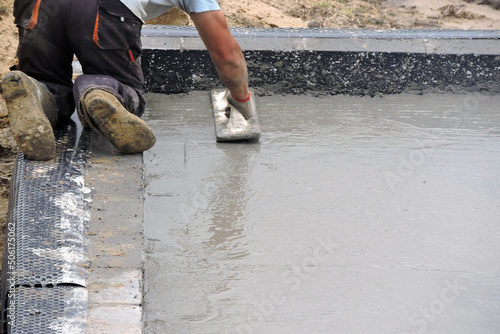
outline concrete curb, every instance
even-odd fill
[[[452,54],[482,54],[496,55],[500,54],[500,31],[488,30],[477,30],[473,31],[459,30],[443,30],[429,29],[411,30],[317,29],[279,29],[257,28],[234,28],[230,30],[244,51],[331,51],[354,52],[396,52]],[[205,48],[196,30],[192,27],[171,27],[147,25],[143,28],[142,35],[144,49],[173,50],[204,50]]]
[[[142,297],[143,275],[143,214],[142,155],[122,155],[101,135],[93,134],[86,177],[86,183],[94,189],[89,232],[89,255],[90,263],[88,289],[89,296],[88,333],[142,334]]]

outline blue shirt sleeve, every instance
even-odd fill
[[[146,21],[156,17],[164,13],[170,9],[176,6],[183,10],[189,14],[217,10],[221,10],[217,0],[119,0],[123,3],[139,18],[143,21]]]
[[[221,9],[219,5],[217,0],[184,0],[180,2],[184,2],[186,7],[185,11],[188,13],[197,13],[216,10],[220,10]]]
[[[216,10],[221,10],[217,0],[149,0],[146,8],[152,5],[157,8],[160,7],[164,7],[166,11],[172,7],[176,6],[183,10],[189,14]]]

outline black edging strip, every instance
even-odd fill
[[[467,55],[439,54],[363,52],[295,51],[291,52],[275,51],[244,51],[249,70],[250,84],[259,94],[301,94],[305,93],[365,95],[372,96],[380,94],[442,92],[460,93],[465,92],[479,92],[500,93],[500,56],[465,54]],[[184,93],[194,90],[205,90],[221,87],[214,67],[207,52],[202,50],[150,50],[144,50],[142,58],[146,90],[150,92],[163,93]]]
[[[323,94],[342,94],[374,96],[380,94],[440,92],[481,92],[498,93],[500,89],[500,55],[484,53],[479,48],[497,44],[500,40],[500,31],[490,30],[450,30],[428,29],[406,30],[326,29],[298,29],[236,28],[231,30],[234,36],[251,46],[253,40],[275,40],[270,50],[244,50],[249,70],[250,84],[260,94],[300,94],[304,93]],[[194,90],[207,90],[222,87],[207,51],[200,49],[185,49],[183,44],[169,43],[174,38],[198,38],[198,33],[194,27],[156,26],[144,26],[143,37],[152,38],[151,49],[144,50],[142,61],[145,77],[145,87],[147,91],[161,93],[184,93]],[[330,39],[334,45],[341,40],[344,46],[361,45],[359,40],[370,42],[365,49],[347,51],[279,50],[287,44],[278,41],[303,39]],[[416,52],[398,52],[396,48],[370,51],[370,47],[388,46],[381,42],[406,40],[406,48],[415,47]],[[451,43],[446,48],[446,54],[422,52],[422,45],[417,45],[417,40],[425,41],[430,49],[442,44],[446,40],[457,41],[456,50]]]

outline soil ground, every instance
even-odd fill
[[[399,0],[290,0],[286,1],[276,0],[220,0],[221,5],[231,26],[282,27],[353,28],[392,29],[439,28],[452,29],[500,29],[500,10],[492,10],[491,6],[500,7],[500,0]]]
[[[429,28],[460,29],[487,29],[500,30],[500,0],[286,0],[220,0],[220,4],[227,18],[229,25],[233,27],[264,27],[285,28],[290,27],[335,28],[406,29]],[[9,183],[13,170],[16,149],[14,141],[8,127],[7,113],[4,102],[0,96],[0,225],[5,226],[8,201]],[[0,0],[0,71],[0,75],[6,73],[10,67],[16,63],[15,54],[17,43],[17,30],[13,23],[12,10],[14,0]],[[161,24],[172,22],[172,18],[164,16],[157,19],[154,23]],[[182,19],[175,24],[184,24]],[[189,19],[184,19],[185,24],[189,24]],[[0,245],[4,238],[0,236]]]

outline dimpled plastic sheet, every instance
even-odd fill
[[[62,319],[67,307],[72,307],[71,297],[77,293],[79,309],[86,310],[86,299],[79,290],[85,290],[88,271],[88,242],[86,237],[90,216],[91,191],[84,186],[84,178],[87,152],[90,140],[88,131],[82,131],[80,125],[71,120],[56,129],[56,158],[49,161],[31,161],[24,158],[23,154],[19,153],[11,185],[9,207],[9,218],[6,233],[2,271],[2,301],[4,309],[2,316],[4,332],[21,333],[74,333],[64,331],[65,325],[53,325]],[[35,307],[42,313],[33,315],[25,310]],[[7,323],[15,317],[17,325],[7,328]],[[47,308],[51,308],[55,305],[60,305],[47,312]],[[36,323],[36,331],[30,329]]]
[[[36,289],[21,287],[12,292],[11,308],[7,309],[9,316],[7,324],[7,332],[13,334],[24,334],[31,333],[35,334],[49,333],[82,334],[86,332],[87,305],[87,289],[82,287],[66,286],[57,286],[53,288],[36,288]]]

